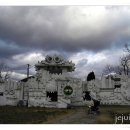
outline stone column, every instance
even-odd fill
[[[101,82],[101,88],[106,88],[106,78],[104,77],[102,77]]]
[[[112,84],[111,77],[110,75],[108,79],[109,80],[108,84],[109,83],[108,87],[111,88],[112,88]]]

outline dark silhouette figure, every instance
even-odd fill
[[[83,96],[83,100],[91,101],[91,99],[90,92],[88,91],[83,92],[85,93],[84,98]]]
[[[101,101],[95,100],[93,98],[94,106],[91,106],[91,111],[95,111],[95,112],[99,110],[100,102]]]
[[[93,71],[89,73],[87,77],[87,81],[95,80],[95,75]]]

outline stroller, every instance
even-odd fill
[[[89,114],[100,114],[99,108],[100,104],[100,101],[92,99],[94,104],[93,106],[89,106],[88,113]]]
[[[93,101],[93,105],[89,105],[88,108],[89,106],[88,113],[89,114],[100,114],[99,108],[100,104],[100,101],[96,99],[96,98],[95,94],[91,92],[91,93],[88,91],[86,91],[84,96],[83,99],[89,101]]]

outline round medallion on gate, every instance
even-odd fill
[[[71,86],[66,86],[64,89],[64,94],[67,95],[71,95],[73,92],[73,90]]]

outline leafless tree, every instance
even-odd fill
[[[125,51],[129,53],[130,53],[130,47],[127,42],[125,45]]]
[[[114,66],[114,72],[120,75],[122,74],[123,70],[121,66],[117,65],[118,66]]]
[[[103,76],[105,74],[106,75],[113,72],[119,74],[125,73],[123,74],[128,75],[130,74],[130,45],[126,44],[125,45],[125,49],[123,50],[127,53],[123,56],[119,58],[121,59],[118,60],[120,60],[120,64],[116,66],[110,65],[106,65],[106,66],[103,71]]]
[[[122,57],[121,56],[120,61],[121,66],[123,69],[123,71],[125,75],[129,75],[130,65],[130,54],[127,55]]]
[[[113,66],[108,64],[109,65],[106,65],[103,71],[103,74],[106,75],[113,72]]]
[[[4,62],[0,63],[0,81],[2,81],[6,80],[10,78],[11,72],[10,68],[4,63],[2,63]]]
[[[121,74],[122,73],[122,69],[121,66],[117,65],[119,66],[114,66],[109,64],[107,65],[106,65],[103,71],[103,75],[108,75],[106,74],[114,73]]]
[[[124,73],[125,75],[129,75],[130,71],[130,54],[127,54],[127,55],[120,57],[120,64],[116,66],[112,65],[106,65],[106,66],[103,71],[103,75],[106,75],[110,73],[115,73],[120,74]]]

